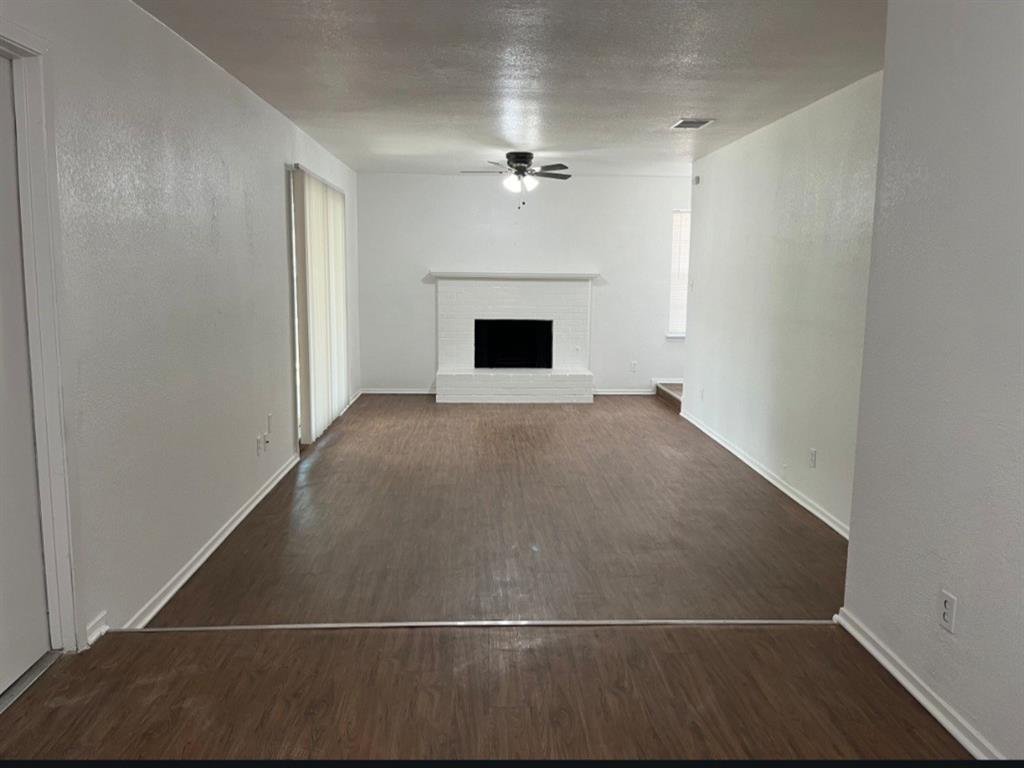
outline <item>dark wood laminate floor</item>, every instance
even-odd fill
[[[653,397],[597,397],[593,405],[437,405],[430,396],[362,396],[154,618],[150,626],[171,626],[427,620],[669,618],[831,618],[842,603],[846,556],[846,540]]]
[[[206,631],[107,635],[88,653],[63,658],[0,718],[0,758],[967,758],[965,751],[855,641],[835,625],[795,627],[689,627]]]

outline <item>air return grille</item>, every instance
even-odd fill
[[[699,129],[713,122],[713,119],[705,118],[682,118],[677,123],[672,126],[674,129],[695,130]]]

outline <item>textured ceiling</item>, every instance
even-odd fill
[[[136,0],[358,171],[451,173],[476,168],[512,149],[536,151],[541,161],[565,160],[575,173],[672,175],[686,171],[689,161],[883,67],[885,0],[318,0]],[[692,133],[671,130],[671,123],[686,115],[716,118],[714,124]]]

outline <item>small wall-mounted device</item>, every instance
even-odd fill
[[[951,634],[955,632],[957,597],[948,591],[944,589],[940,591],[939,600],[939,625]]]

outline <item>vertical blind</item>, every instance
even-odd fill
[[[672,219],[672,244],[670,286],[670,302],[668,328],[668,333],[672,335],[683,335],[686,331],[688,280],[690,237],[690,211],[674,211]]]
[[[294,261],[299,414],[301,442],[312,443],[343,410],[348,400],[347,363],[347,326],[345,268],[345,199],[342,193],[302,170],[294,170],[292,179],[295,257]]]

